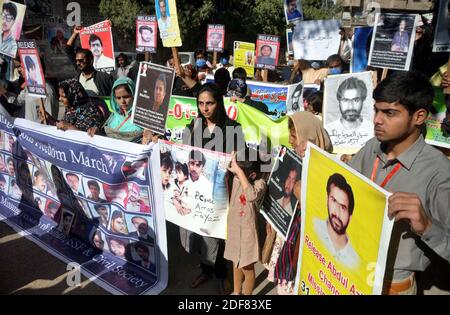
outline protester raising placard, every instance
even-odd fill
[[[301,202],[301,235],[299,257],[297,271],[295,293],[305,295],[363,295],[381,294],[386,263],[388,247],[394,220],[388,220],[387,207],[388,192],[384,190],[362,175],[358,173],[342,162],[338,161],[322,150],[308,142],[306,155],[303,160]]]
[[[167,117],[168,108],[175,74],[174,69],[151,63],[145,62],[141,62],[139,66],[139,72],[137,78],[136,91],[133,105],[132,120],[136,125],[149,129],[156,133],[164,135],[165,131],[165,124]]]
[[[415,33],[418,19],[418,15],[414,14],[405,14],[377,13],[372,38],[368,64],[374,67],[386,68],[398,70],[409,70],[413,52]]]
[[[178,47],[182,46],[182,44],[178,22],[176,4],[175,0],[156,0],[155,2],[156,18],[157,16],[158,27],[160,31],[160,37],[163,43],[163,47]]]
[[[280,44],[280,37],[271,35],[258,35],[256,46],[256,63],[255,67],[257,68],[274,70],[278,64],[278,59]]]
[[[330,55],[337,54],[339,49],[341,35],[339,34],[340,28],[339,22],[336,20],[313,20],[311,21],[301,21],[295,26],[293,36],[293,41],[294,55],[295,59],[316,60],[326,60]]]
[[[333,145],[334,153],[345,153],[349,154],[356,153],[374,135],[373,116],[374,115],[372,94],[373,90],[372,76],[371,72],[358,73],[328,76],[325,81],[323,113],[324,127],[328,132]]]
[[[3,54],[13,58],[15,57],[18,49],[16,41],[20,38],[24,18],[26,9],[25,5],[6,0],[0,2],[2,6],[2,22],[0,31],[1,35],[0,46],[0,54]]]
[[[22,67],[25,71],[25,78],[26,86],[27,90],[30,95],[42,98],[46,98],[45,78],[43,73],[39,55],[37,47],[35,41],[17,41],[19,54],[21,61]]]
[[[138,16],[136,20],[136,51],[141,52],[145,52],[156,53],[157,41],[157,24],[155,16]]]
[[[166,219],[171,222],[200,235],[225,239],[226,237],[228,211],[227,206],[228,199],[225,181],[225,175],[231,158],[229,154],[215,152],[184,145],[176,144],[165,141],[160,141],[161,183],[163,190]]]
[[[266,219],[283,238],[286,239],[296,211],[299,202],[294,194],[294,185],[301,180],[302,161],[292,150],[282,147],[274,164],[268,183],[268,191],[262,205],[261,212]]]
[[[114,50],[112,37],[111,26],[111,22],[107,20],[102,22],[83,28],[80,33],[80,39],[82,48],[89,49],[92,53],[94,57],[94,69],[101,71],[110,72],[115,69]]]
[[[245,69],[248,77],[252,78],[254,74],[255,56],[255,44],[246,42],[235,41],[233,46],[234,48],[234,64],[235,68],[241,67]]]
[[[225,30],[225,26],[224,25],[216,24],[208,24],[207,33],[207,41],[206,39],[207,47],[207,51],[210,52],[222,52],[224,47]]]

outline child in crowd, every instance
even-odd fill
[[[249,149],[244,151],[239,151],[238,155],[234,154],[228,170],[234,175],[232,183],[231,195],[229,204],[228,225],[228,233],[225,247],[224,258],[233,261],[234,290],[232,294],[237,295],[241,294],[248,295],[252,294],[255,284],[255,273],[254,264],[260,260],[260,253],[257,228],[257,216],[260,203],[263,199],[267,187],[266,182],[262,179],[260,170],[261,164],[259,158],[254,162],[248,161],[251,159],[246,159],[243,153],[249,152]]]

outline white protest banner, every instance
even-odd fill
[[[373,90],[372,72],[363,72],[358,73],[328,76],[325,81],[323,111],[323,119],[324,127],[328,132],[333,145],[334,153],[341,153],[352,154],[357,152],[374,135],[373,116],[374,115],[372,94]]]
[[[160,181],[159,166],[159,148],[157,144],[146,146],[99,136],[89,137],[86,132],[57,130],[55,126],[47,126],[22,119],[11,120],[0,114],[0,161],[8,160],[8,169],[0,167],[0,197],[0,216],[6,223],[51,254],[67,263],[72,262],[81,266],[81,272],[95,283],[114,294],[158,294],[167,287],[168,278],[166,227],[161,186],[153,184]],[[47,267],[36,265],[37,269]]]
[[[163,190],[166,219],[171,222],[200,235],[225,239],[227,227],[228,199],[225,181],[225,175],[231,159],[231,155],[160,140],[161,183]]]
[[[83,28],[80,33],[80,39],[82,48],[89,49],[92,53],[94,57],[94,69],[101,71],[110,72],[115,69],[114,50],[112,37],[111,26],[111,22],[107,20],[102,22]]]
[[[136,20],[136,51],[141,52],[145,52],[156,53],[157,41],[157,24],[155,16],[138,16]]]
[[[338,53],[341,37],[339,33],[340,29],[340,23],[336,20],[313,20],[309,21],[301,21],[295,26],[293,36],[293,41],[294,55],[295,59],[316,60],[326,60],[331,55]]]
[[[41,98],[46,98],[46,94],[45,79],[40,60],[38,49],[35,41],[17,41],[19,54],[21,61],[22,67],[25,71],[25,75],[26,87],[29,95]]]
[[[418,15],[414,14],[405,14],[377,13],[373,32],[369,57],[368,65],[375,67],[385,68],[399,70],[409,70],[413,52],[415,33],[418,19]]]

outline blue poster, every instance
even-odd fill
[[[368,60],[369,55],[371,38],[372,38],[373,27],[355,27],[354,31],[353,46],[353,53],[351,67],[351,73],[361,72],[366,71]]]
[[[91,138],[85,132],[73,131],[61,131],[52,126],[45,126],[22,119],[13,120],[9,117],[0,115],[0,217],[5,218],[7,223],[17,231],[24,231],[28,238],[44,249],[66,262],[79,265],[83,274],[108,291],[115,294],[157,294],[166,288],[168,275],[165,218],[162,207],[161,186],[152,184],[159,181],[159,145],[144,146],[99,136]]]

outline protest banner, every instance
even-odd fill
[[[207,38],[206,42],[208,52],[223,52],[224,47],[225,35],[225,26],[220,24],[208,24],[207,33]]]
[[[309,142],[303,162],[301,192],[301,235],[299,256],[294,294],[311,295],[372,295],[381,294],[388,250],[393,221],[388,219],[387,205],[389,193],[365,177]]]
[[[139,73],[137,77],[136,91],[134,99],[132,115],[132,121],[137,125],[150,130],[161,135],[165,133],[165,123],[167,118],[168,108],[175,74],[174,69],[147,62],[141,62],[139,68]]]
[[[247,73],[247,77],[253,78],[254,74],[255,54],[255,44],[253,43],[243,42],[239,41],[235,41],[233,46],[234,48],[234,64],[235,68],[241,67],[245,69]]]
[[[295,152],[285,147],[282,147],[276,159],[268,181],[268,189],[260,211],[265,218],[277,232],[282,237],[286,240],[290,227],[295,216],[295,212],[299,203],[299,201],[294,194],[294,185],[301,180],[302,162]]]
[[[71,32],[69,28],[65,25],[61,24],[63,25],[59,25],[47,28],[47,36],[52,52],[56,55],[65,55],[65,48],[67,41],[67,39],[71,37]]]
[[[22,26],[24,19],[26,9],[25,5],[14,2],[12,1],[4,0],[0,2],[2,9],[2,23],[0,28],[0,32],[2,35],[2,39],[0,45],[0,53],[10,57],[15,58],[17,51],[18,47],[16,41],[20,38],[22,30]]]
[[[90,137],[85,132],[57,130],[55,126],[46,126],[22,119],[11,120],[4,116],[0,116],[0,135],[2,146],[0,150],[0,160],[8,162],[8,168],[0,167],[0,178],[5,180],[0,193],[0,217],[5,218],[5,222],[51,254],[67,263],[71,262],[80,265],[82,273],[104,289],[115,294],[159,294],[167,285],[168,272],[167,259],[167,245],[161,186],[152,184],[160,181],[159,168],[159,145],[145,146],[98,136]]]
[[[293,33],[293,41],[294,55],[295,59],[316,60],[326,60],[330,55],[337,54],[339,49],[341,37],[339,33],[340,29],[340,23],[336,20],[312,20],[310,21],[300,21],[295,27]]]
[[[114,71],[115,68],[114,49],[111,28],[111,22],[107,20],[81,29],[80,36],[80,40],[82,48],[90,50],[94,57],[94,68],[99,71],[109,72]]]
[[[303,16],[302,5],[300,0],[284,0],[284,10],[286,21],[288,25],[292,23],[296,24],[298,22],[302,20],[303,20]]]
[[[177,9],[175,0],[156,0],[155,5],[156,15],[161,38],[164,47],[178,47],[182,46],[182,44],[178,22]]]
[[[372,95],[373,89],[372,76],[371,72],[364,72],[360,73],[337,75],[326,77],[325,84],[323,110],[323,119],[324,127],[327,131],[333,144],[333,152],[351,154],[356,153],[374,135],[373,116],[374,116]]]
[[[230,119],[235,120],[242,126],[247,145],[254,147],[267,141],[272,149],[272,155],[278,154],[279,145],[289,146],[288,137],[288,122],[287,117],[283,117],[275,121],[260,111],[248,105],[238,102],[231,102],[229,98],[224,98],[225,108]],[[192,98],[172,95],[171,97],[166,124],[166,131],[165,135],[168,140],[172,142],[181,143],[184,129],[198,114],[196,98]]]
[[[17,41],[18,49],[22,67],[25,71],[25,76],[26,88],[29,94],[29,95],[41,98],[46,98],[46,93],[45,78],[43,73],[39,55],[37,47],[36,42],[31,40],[32,41]]]
[[[143,52],[156,53],[157,41],[157,22],[155,16],[138,16],[136,20],[136,51]]]
[[[439,9],[435,31],[434,35],[433,48],[433,52],[450,52],[450,36],[449,31],[450,23],[449,18],[450,20],[450,12],[448,7],[449,5],[448,0],[439,0]]]
[[[377,13],[371,43],[368,65],[375,67],[407,71],[410,67],[414,44],[415,31],[418,19],[418,15],[414,14],[405,14]]]
[[[354,30],[353,46],[352,55],[352,60],[350,66],[350,72],[353,73],[362,72],[366,70],[367,66],[370,47],[371,38],[372,38],[373,27],[355,27]]]
[[[255,68],[274,70],[278,64],[278,60],[280,45],[280,37],[272,35],[263,35],[259,34],[257,38],[256,47],[256,61]]]
[[[231,155],[160,140],[161,183],[163,190],[165,212],[167,220],[184,228],[203,236],[225,239],[227,230],[228,200],[225,179],[227,168],[231,160]]]
[[[294,55],[293,42],[293,33],[292,29],[286,29],[286,35],[287,51],[289,55]]]
[[[426,121],[426,125],[427,131],[425,141],[430,144],[450,149],[450,137],[445,137],[441,130],[441,124],[443,120],[446,116],[446,109],[445,96],[441,88],[435,88],[435,96],[433,102],[433,107],[429,116]]]

